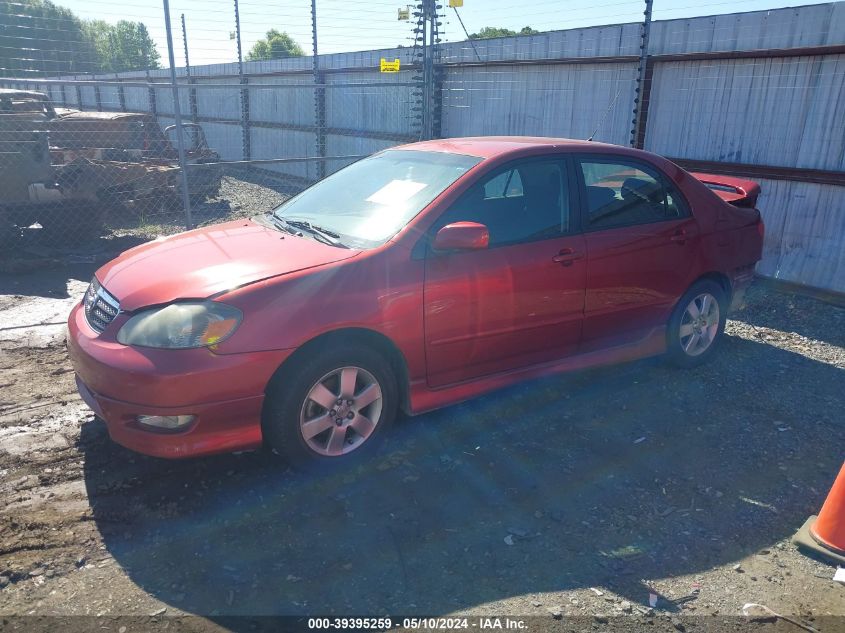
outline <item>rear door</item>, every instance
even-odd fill
[[[700,238],[698,226],[683,198],[666,177],[651,165],[623,156],[603,156],[581,157],[577,160],[582,202],[582,217],[587,253],[587,269],[584,328],[582,350],[586,351],[639,340],[655,328],[664,325],[675,302],[685,290],[695,266]]]
[[[440,386],[555,359],[575,352],[580,341],[585,279],[584,240],[578,230],[573,193],[576,187],[572,163],[566,158],[523,159],[482,177],[435,223],[432,234],[445,225],[462,220],[484,223],[490,231],[490,247],[485,250],[446,253],[428,252],[426,258],[424,299],[425,307],[425,342],[429,385]]]

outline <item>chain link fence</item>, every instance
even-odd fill
[[[500,0],[416,0],[408,5],[390,0],[321,0],[278,7],[254,0],[164,0],[137,6],[111,7],[101,0],[64,0],[86,19],[35,0],[0,0],[6,15],[0,41],[0,263],[46,249],[89,255],[192,227],[262,213],[348,163],[388,147],[421,139],[484,135],[529,135],[591,139],[655,151],[692,171],[726,174],[760,181],[763,191],[758,203],[769,228],[759,273],[841,292],[845,177],[845,120],[841,115],[845,58],[845,3],[828,3],[779,9],[774,1],[754,0],[755,11],[702,16],[713,6],[654,6],[650,0],[614,0],[570,3],[562,12],[559,0],[539,0],[522,8]]]
[[[357,16],[373,30],[386,30],[400,45],[388,54],[381,51],[320,53],[320,34],[330,50],[356,46],[337,35],[340,3],[326,0],[326,23],[321,32],[316,1],[279,14],[291,34],[291,49],[276,59],[261,59],[260,44],[277,45],[270,30],[261,38],[267,24],[264,6],[247,2],[215,2],[193,17],[200,36],[190,39],[191,14],[164,3],[164,11],[152,5],[126,11],[166,45],[166,59],[155,68],[117,72],[63,73],[62,54],[74,57],[73,69],[96,70],[93,51],[76,54],[82,42],[73,40],[72,23],[57,18],[25,16],[27,0],[0,3],[16,15],[16,22],[0,34],[0,66],[0,146],[0,242],[7,258],[26,252],[86,252],[94,241],[136,242],[190,228],[267,212],[309,185],[353,161],[393,145],[419,140],[423,135],[422,48],[432,42],[414,42],[421,17],[434,7],[428,0],[411,9],[407,19],[397,20],[395,10],[380,9],[385,27],[368,16]],[[349,34],[355,30],[355,20],[345,20]],[[191,66],[191,57],[207,62]],[[254,43],[247,53],[242,40]]]
[[[580,84],[563,89],[549,79],[525,34],[497,29],[470,34],[461,16],[459,0],[422,0],[398,6],[389,0],[359,1],[315,0],[292,7],[271,7],[249,0],[176,0],[115,9],[98,0],[66,0],[75,7],[90,8],[103,18],[79,24],[62,9],[53,15],[31,10],[37,0],[0,0],[14,20],[0,35],[0,178],[5,194],[0,201],[0,242],[10,258],[25,250],[89,252],[91,242],[125,238],[119,245],[208,224],[266,212],[307,186],[355,160],[391,146],[428,138],[497,133],[586,136],[598,121],[596,138],[626,143],[617,131],[628,124],[643,68],[628,60],[615,66],[583,65]],[[538,10],[524,16],[533,24],[522,32],[545,33],[564,25],[562,13]],[[570,105],[569,123],[563,130],[556,115],[539,119],[530,115],[537,99]],[[625,30],[626,47],[634,49],[647,33],[648,20]],[[579,52],[587,59],[598,51],[594,41],[581,38]],[[642,15],[643,0],[626,0],[624,9],[632,16]],[[568,54],[557,38],[544,57],[555,58]],[[484,19],[499,20],[514,11],[500,8],[486,12]],[[596,118],[595,105],[607,106],[608,126]],[[134,33],[129,54],[125,50],[126,32]],[[272,23],[284,24],[285,33],[266,28]],[[372,46],[390,40],[390,49]]]

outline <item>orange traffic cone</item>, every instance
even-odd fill
[[[818,516],[811,516],[795,536],[792,541],[801,549],[809,553],[817,554],[845,565],[845,462],[827,497]]]

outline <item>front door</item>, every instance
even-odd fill
[[[424,299],[426,356],[429,386],[436,387],[561,358],[576,351],[581,337],[586,273],[585,243],[577,228],[572,193],[575,181],[567,159],[559,157],[521,160],[482,177],[436,222],[433,231],[453,222],[470,221],[487,225],[491,240],[487,250],[439,253],[429,249],[426,259]]]

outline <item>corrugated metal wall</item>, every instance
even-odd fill
[[[757,268],[758,274],[785,281],[845,293],[845,187],[831,185],[771,180],[761,180],[762,193],[759,204],[766,222],[766,238],[763,258]]]
[[[792,56],[790,48],[845,46],[845,1],[800,7],[653,22],[649,47],[654,62],[644,148],[675,158],[755,165],[764,190],[759,203],[768,227],[764,257],[757,270],[764,275],[845,293],[845,186],[784,179],[781,168],[825,170],[829,174],[845,173],[845,52]],[[601,121],[596,139],[627,145],[630,137],[640,31],[639,24],[621,24],[480,41],[442,45],[442,136],[522,134],[587,138]],[[243,64],[250,84],[268,87],[250,89],[250,138],[253,158],[306,157],[315,155],[315,116],[310,57]],[[346,86],[326,89],[326,150],[328,155],[368,154],[413,138],[412,91],[407,87]],[[236,63],[193,67],[199,117],[211,145],[227,160],[242,160],[241,96]],[[377,69],[380,58],[400,58],[406,67],[412,61],[410,48],[323,55],[319,61],[329,84],[409,81],[409,72],[384,76]],[[93,87],[46,86],[55,102],[95,109],[98,101]],[[146,87],[122,88],[127,110],[150,111],[150,94]],[[171,122],[172,102],[169,88],[155,89],[156,108],[164,124]],[[277,171],[314,179],[316,165],[278,165]],[[659,56],[728,52],[725,59],[661,60]],[[99,101],[115,103],[117,87],[102,87]],[[183,113],[189,115],[187,87],[179,91]],[[151,71],[153,81],[167,81],[168,70]],[[232,89],[202,89],[208,83],[233,85]],[[292,83],[310,86],[286,90],[272,87]],[[741,58],[741,51],[760,51],[751,57]],[[138,73],[123,73],[121,78],[139,78]],[[343,163],[330,162],[330,171]]]
[[[664,155],[703,160],[845,171],[845,55],[658,63],[655,68],[645,148]]]
[[[679,53],[779,49],[842,44],[845,37],[845,2],[832,2],[789,8],[706,16],[676,20],[653,22],[648,51],[654,55]]]
[[[763,192],[758,204],[767,227],[764,255],[757,272],[768,277],[845,293],[845,186],[775,179],[776,167],[816,169],[845,173],[845,54],[832,55],[657,63],[655,67],[645,148],[656,153],[679,158],[770,166],[773,177],[760,179]]]
[[[634,98],[636,62],[606,64],[569,64],[525,66],[490,65],[461,67],[448,71],[444,84],[442,134],[447,137],[500,134],[505,135],[526,135],[586,138],[592,134],[607,111],[607,115],[594,140],[625,145],[630,134],[631,104]]]
[[[845,54],[658,62],[654,64],[644,149],[676,158],[788,168],[801,168],[845,172]],[[602,123],[595,139],[626,145],[629,140],[637,61],[585,64],[581,57],[636,55],[639,42],[638,25],[618,25],[476,43],[476,50],[464,43],[447,45],[444,61],[455,64],[447,73],[444,83],[443,135],[452,136],[491,134],[533,134],[585,138],[590,135],[616,90],[622,89],[618,104]],[[764,276],[845,293],[845,186],[776,179],[774,168],[770,178],[760,178],[763,193],[758,203],[767,225],[765,252],[757,271]],[[657,22],[652,25],[649,51],[652,56],[842,45],[845,41],[845,2],[793,8]],[[495,61],[558,58],[559,62],[540,65],[501,65]]]

